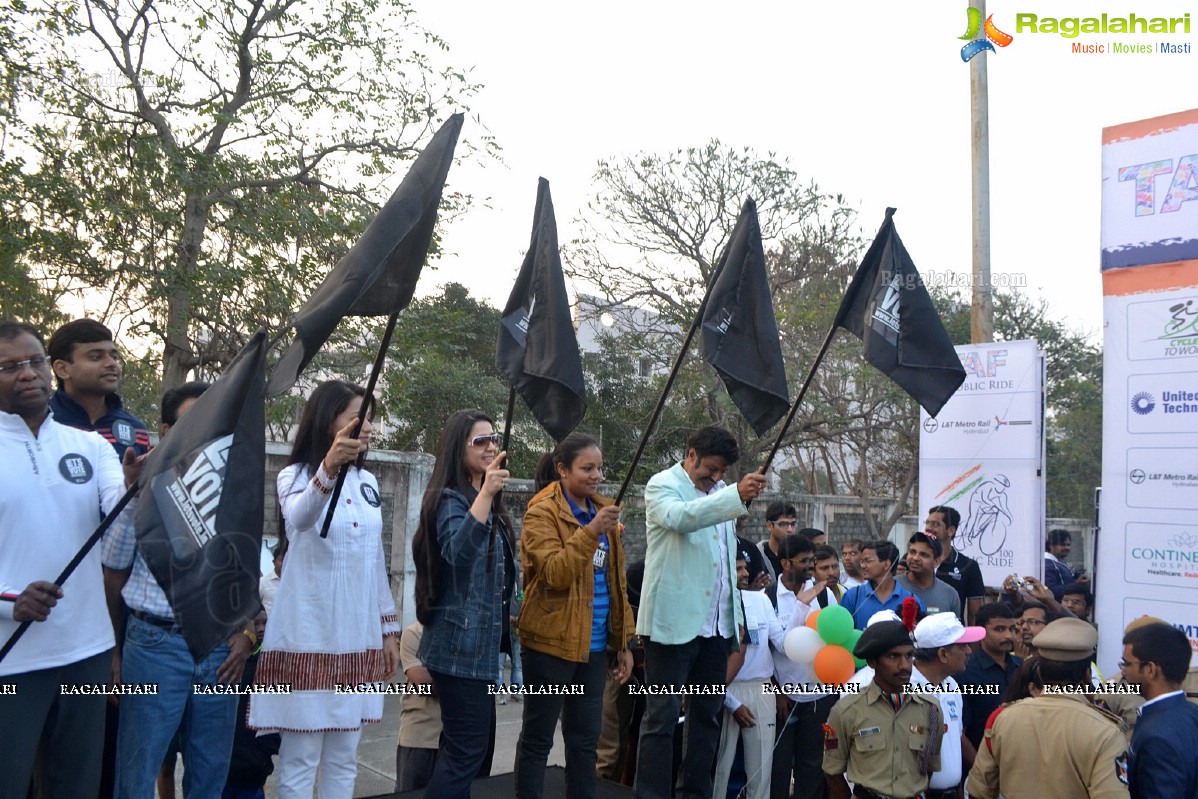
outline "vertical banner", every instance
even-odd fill
[[[1104,298],[1103,491],[1095,573],[1096,619],[1100,630],[1099,667],[1105,671],[1113,670],[1121,655],[1121,632],[1128,622],[1145,614],[1158,617],[1186,632],[1195,655],[1190,665],[1198,665],[1198,261],[1198,111],[1194,110],[1104,129],[1102,168],[1102,270]]]
[[[979,563],[986,586],[1000,586],[1007,574],[1042,575],[1045,515],[1044,432],[1044,357],[1035,340],[959,346],[955,348],[968,377],[935,418],[921,411],[919,494],[920,518],[926,518],[929,509],[940,504],[955,508],[962,516],[953,546]]]

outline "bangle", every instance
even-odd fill
[[[243,628],[240,632],[244,635],[249,639],[252,648],[257,646],[258,642],[258,639],[256,635],[253,631]]]

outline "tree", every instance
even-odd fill
[[[392,449],[435,453],[441,428],[454,411],[465,408],[479,408],[492,417],[501,432],[510,391],[494,362],[500,315],[499,310],[471,296],[465,286],[448,282],[440,295],[415,300],[399,317],[383,375],[381,398],[387,430],[380,443]],[[537,458],[554,444],[517,398],[512,439],[509,453],[511,469],[516,476],[531,477]]]
[[[419,26],[410,7],[399,0],[336,1],[316,4],[293,0],[218,0],[200,5],[174,0],[45,2],[14,17],[29,45],[28,86],[37,87],[19,100],[21,112],[8,131],[17,143],[2,153],[12,205],[24,223],[21,257],[36,275],[106,299],[105,317],[130,321],[130,332],[157,343],[164,386],[178,385],[193,371],[220,370],[260,325],[280,326],[366,224],[386,186],[448,112],[459,110],[478,87],[464,73],[437,63],[445,43]],[[470,197],[450,191],[445,202],[451,212],[464,206]]]
[[[566,250],[566,274],[598,294],[630,341],[613,349],[651,356],[657,375],[667,371],[695,314],[707,281],[734,226],[741,203],[749,195],[757,201],[783,349],[792,391],[796,391],[827,331],[853,271],[862,241],[855,229],[855,214],[841,196],[822,193],[813,183],[805,185],[786,163],[712,141],[703,147],[677,150],[663,155],[645,153],[601,162],[596,174],[597,193],[590,205],[589,232]],[[784,472],[783,485],[795,491],[856,493],[869,511],[872,496],[899,497],[899,508],[883,519],[865,515],[882,535],[902,512],[916,479],[913,463],[918,415],[913,402],[879,373],[863,364],[859,344],[842,337],[831,350],[783,443],[782,457],[774,464]],[[742,447],[741,470],[759,466],[773,436],[758,439],[736,412],[713,371],[702,363],[694,344],[666,409],[672,418],[655,433],[651,458],[657,462],[681,448],[682,428],[715,422],[731,429]],[[605,443],[610,429],[640,434],[661,381],[640,381],[640,393],[648,402],[596,403],[604,410],[589,412],[585,425],[602,416]],[[631,377],[608,375],[617,390],[632,394]],[[609,463],[623,449],[606,444]],[[652,315],[633,312],[648,307]]]

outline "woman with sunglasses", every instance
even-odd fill
[[[595,438],[572,432],[538,463],[537,483],[546,485],[529,502],[520,543],[526,597],[518,625],[523,654],[523,677],[533,691],[542,686],[582,686],[583,694],[533,693],[526,697],[515,765],[516,796],[520,799],[539,799],[543,794],[545,767],[559,716],[562,720],[566,765],[566,796],[570,799],[588,799],[595,796],[596,751],[600,730],[605,679],[610,665],[613,678],[624,684],[631,674],[633,659],[627,645],[636,632],[627,594],[624,553],[620,532],[620,508],[596,491],[602,478],[603,457]]]
[[[422,504],[419,524],[412,543],[416,570],[415,602],[417,618],[425,627],[418,658],[429,671],[440,702],[443,729],[437,761],[424,795],[433,799],[469,797],[471,780],[489,774],[493,745],[495,704],[491,693],[500,651],[510,651],[509,608],[516,577],[510,523],[499,496],[509,477],[491,419],[477,409],[454,412],[441,434],[434,467]]]
[[[251,697],[248,727],[280,731],[279,796],[312,798],[319,768],[319,796],[323,799],[352,797],[357,771],[356,752],[363,724],[382,720],[383,694],[337,693],[337,685],[382,682],[395,673],[399,662],[399,624],[383,558],[381,503],[376,478],[361,468],[369,443],[371,425],[368,416],[356,437],[353,432],[366,393],[362,387],[340,381],[328,381],[317,387],[305,406],[288,464],[277,476],[279,508],[287,543],[284,569],[268,622],[255,680],[258,685],[291,685],[291,694],[256,694]],[[326,538],[319,536],[339,471],[348,466],[344,486]]]

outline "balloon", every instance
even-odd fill
[[[845,608],[838,606],[831,606],[822,610],[817,623],[817,629],[821,637],[826,643],[834,645],[843,645],[854,630],[854,622],[852,614]]]
[[[848,640],[842,644],[851,654],[853,651],[864,631],[854,629]],[[858,669],[863,668],[866,664],[865,660],[858,658],[854,655],[854,663]]]
[[[805,621],[805,626],[813,630],[817,630],[817,620],[823,609],[817,609],[808,615]]]
[[[810,664],[824,644],[816,631],[805,627],[799,627],[788,630],[784,642],[784,650],[787,657],[798,664]]]
[[[852,654],[842,646],[836,645],[828,645],[820,649],[813,661],[815,675],[821,682],[830,685],[843,685],[851,679],[856,670]]]

